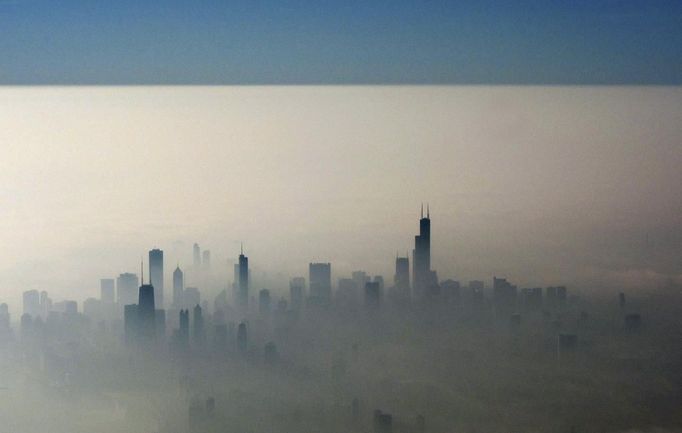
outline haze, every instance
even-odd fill
[[[255,272],[285,288],[289,277],[306,274],[309,261],[332,262],[332,280],[357,268],[392,277],[395,256],[412,250],[420,203],[431,204],[433,265],[441,278],[488,279],[493,275],[506,276],[521,285],[541,286],[561,282],[578,291],[652,288],[682,281],[678,260],[682,253],[682,170],[682,89],[678,87],[452,87],[424,86],[304,87],[21,87],[0,89],[0,295],[16,312],[22,290],[48,290],[58,298],[80,299],[97,294],[99,279],[139,270],[139,259],[154,245],[167,251],[167,280],[176,262],[190,264],[193,241],[212,251],[215,271],[230,275],[242,241]]]

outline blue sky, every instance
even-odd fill
[[[71,0],[0,0],[0,84],[682,84],[682,1],[464,1],[348,0],[284,1],[262,0],[233,1],[203,0],[187,1]]]

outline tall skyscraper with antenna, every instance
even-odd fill
[[[430,265],[431,261],[430,242],[430,214],[428,203],[426,217],[424,217],[424,208],[422,203],[419,225],[420,228],[419,235],[415,236],[415,247],[413,251],[413,281],[414,295],[418,298],[423,296],[429,284],[431,278]]]

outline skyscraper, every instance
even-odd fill
[[[201,251],[199,245],[196,243],[194,243],[193,248],[193,264],[195,269],[199,269],[201,265]]]
[[[173,273],[173,306],[176,308],[180,308],[183,302],[184,284],[184,275],[182,271],[178,265]]]
[[[243,253],[243,246],[241,252],[239,256],[239,281],[238,304],[239,306],[245,309],[248,307],[249,293],[249,281],[248,258]]]
[[[424,296],[425,292],[429,285],[431,277],[430,268],[431,255],[430,250],[430,214],[428,204],[427,207],[427,215],[424,217],[422,204],[420,223],[420,231],[419,235],[415,236],[415,247],[413,251],[413,286],[416,297],[420,297]]]
[[[164,281],[163,251],[159,249],[153,249],[149,251],[149,266],[150,278],[149,285],[154,287],[154,295],[156,303],[162,309],[164,305],[164,298],[163,294],[164,290]]]
[[[137,303],[139,282],[138,280],[138,276],[132,273],[122,273],[116,278],[117,294],[117,303],[122,306]]]
[[[101,301],[108,303],[113,303],[115,299],[115,284],[114,279],[101,279],[100,281]]]
[[[144,284],[144,277],[142,283],[139,289],[139,294],[137,311],[138,317],[139,335],[143,340],[150,341],[154,339],[156,332],[155,309],[155,290],[152,284]]]
[[[211,261],[211,251],[209,250],[204,250],[202,253],[202,265],[204,269],[208,270],[210,269]]]
[[[295,277],[290,280],[290,298],[291,306],[293,310],[298,310],[302,308],[304,302],[305,292],[305,279],[302,277]]]
[[[24,314],[29,314],[33,319],[40,315],[40,293],[36,290],[30,290],[23,293],[23,310]]]
[[[409,298],[410,294],[410,286],[409,257],[396,257],[394,282],[397,294],[402,298]]]
[[[317,303],[323,305],[329,304],[331,300],[331,263],[310,263],[309,268],[310,296],[313,303]]]

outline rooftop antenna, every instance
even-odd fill
[[[240,254],[243,255],[243,242],[240,242]]]
[[[422,201],[421,208],[421,217],[422,219],[424,215],[423,214],[423,203]]]
[[[427,219],[431,218],[430,217],[429,205],[427,202]]]
[[[144,281],[143,264],[143,259],[141,256],[141,285],[144,285]]]

